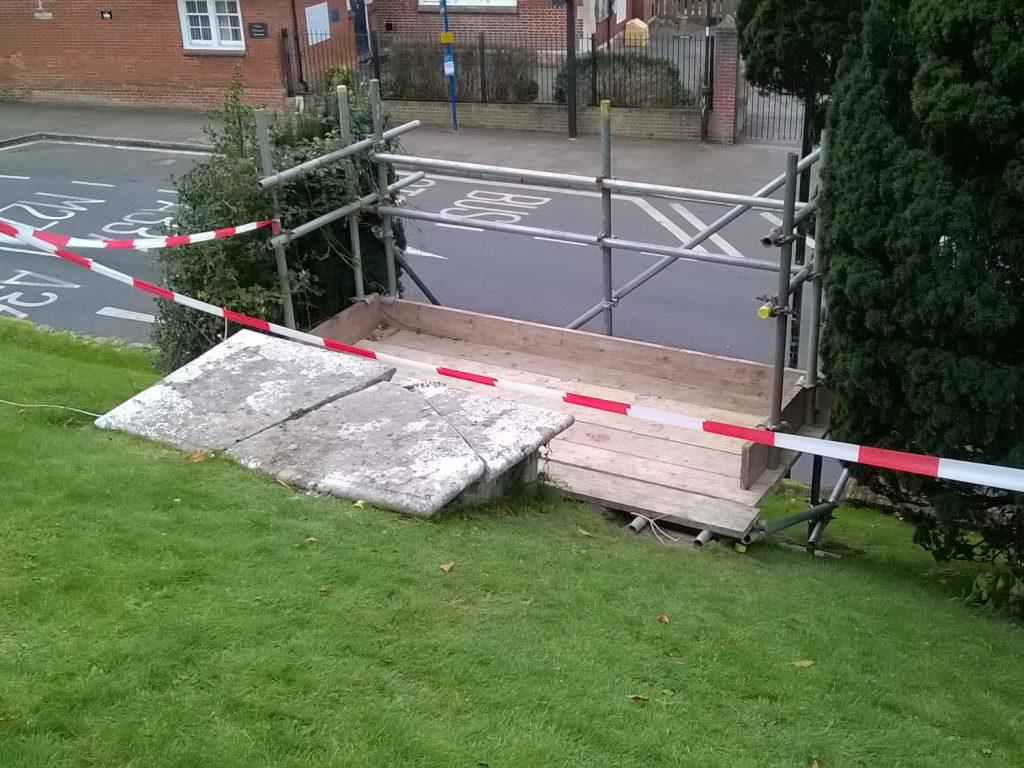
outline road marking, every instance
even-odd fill
[[[0,178],[14,180],[30,180],[30,176],[12,175],[4,174],[0,174]]]
[[[439,227],[471,231],[479,232],[483,232],[484,230],[480,228],[466,226],[462,225],[458,225],[443,223],[435,223],[435,226]]]
[[[98,187],[109,188],[113,188],[117,185],[112,184],[95,182],[90,182],[77,180],[73,180],[69,183],[78,185]]]
[[[687,208],[683,205],[679,203],[673,203],[669,206],[699,230],[700,232],[708,227],[703,221]],[[739,250],[734,247],[718,234],[714,234],[710,236],[710,240],[719,246],[725,254],[738,258],[747,258]]]
[[[154,315],[126,310],[108,306],[101,309],[96,312],[97,315],[148,323],[156,322]]]
[[[448,257],[426,251],[416,248],[409,247],[405,250],[407,254],[417,256],[442,260],[448,260]]]
[[[0,250],[13,253],[19,253],[37,256],[46,255],[45,251],[37,250],[32,250],[8,246],[0,246]],[[6,236],[0,236],[0,242],[16,242],[20,243],[21,241],[13,238],[9,238]]]
[[[554,238],[536,236],[532,239],[542,241],[575,246],[587,247],[588,244]]]
[[[158,189],[157,191],[161,193],[170,194],[177,194],[179,193],[175,190],[167,189]]]
[[[776,226],[782,226],[783,220],[776,215],[769,212],[760,212],[761,217],[770,223]],[[806,243],[806,247],[812,250],[816,250],[816,244],[815,239],[807,235],[805,238]]]
[[[666,257],[666,254],[660,254],[649,252],[641,252],[641,255],[645,255],[655,257],[661,259]],[[680,257],[676,260],[680,261],[684,261],[694,263],[701,263],[696,260],[691,258],[685,257]]]

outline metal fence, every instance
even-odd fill
[[[618,107],[668,108],[695,105],[703,69],[703,37],[655,28],[644,45],[628,45],[622,36],[607,44],[599,44],[596,35],[576,40],[576,88],[578,103],[594,105],[607,98]],[[470,35],[456,35],[453,50],[455,60],[457,97],[462,102],[564,104],[567,100],[569,69],[566,47],[553,45],[535,35],[482,32]],[[379,77],[383,98],[440,101],[448,100],[448,82],[442,70],[442,47],[436,34],[373,34],[372,60],[359,69],[363,77]]]
[[[801,101],[795,97],[761,89],[744,80],[741,85],[737,107],[738,121],[736,134],[738,140],[754,142],[790,144],[800,144],[803,137],[804,107]]]
[[[308,94],[320,95],[332,90],[337,83],[367,80],[373,76],[369,35],[342,34],[325,31],[296,32],[282,29],[282,58],[288,95],[292,96]]]
[[[660,20],[674,21],[682,23],[690,23],[703,22],[707,13],[707,0],[655,0],[654,7],[655,16]],[[737,0],[711,0],[711,15],[714,20],[719,21],[727,15],[735,16],[736,12]]]

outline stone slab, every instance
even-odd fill
[[[295,419],[286,421],[251,437],[228,449],[227,454],[247,467],[268,473],[283,481],[318,492],[324,492],[344,498],[364,500],[372,504],[419,517],[430,517],[483,477],[488,467],[452,425],[422,395],[385,381],[329,403]]]
[[[438,382],[428,382],[405,376],[399,376],[392,381],[423,396],[437,412],[449,421],[486,464],[487,469],[483,480],[490,481],[502,475],[531,455],[573,424],[575,419],[571,415],[520,403],[494,396],[488,396],[446,386]]]
[[[169,444],[184,450],[221,450],[274,425],[307,412],[323,404],[391,378],[396,370],[369,360],[243,330],[98,419],[97,427],[124,431]]]

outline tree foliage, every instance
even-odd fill
[[[258,149],[253,108],[243,101],[241,84],[235,80],[221,105],[213,111],[206,131],[214,148],[211,156],[174,181],[180,203],[171,229],[184,233],[205,231],[250,221],[273,218],[272,194],[259,189]],[[182,247],[162,249],[157,257],[168,286],[187,295],[282,324],[283,308],[275,257],[261,232]],[[355,293],[347,218],[289,244],[287,255],[297,325],[311,328],[343,309]],[[291,228],[376,190],[376,170],[365,153],[315,172],[278,189],[282,227]],[[216,344],[226,333],[224,321],[177,304],[160,303],[153,334],[161,370],[173,370]],[[290,167],[340,147],[335,100],[329,99],[316,114],[276,120],[272,129],[272,151],[275,169]],[[358,222],[366,290],[384,289],[386,274],[383,245],[375,233],[380,217],[363,213]],[[354,94],[351,100],[353,132],[357,137],[372,134],[372,117],[367,99]],[[395,240],[404,247],[400,229]]]
[[[836,82],[825,200],[829,317],[824,348],[826,372],[839,400],[831,426],[836,439],[1000,465],[1024,467],[1024,5],[1018,0],[874,0],[864,15],[858,44],[849,50]],[[940,557],[993,561],[1009,568],[1018,581],[1024,577],[1024,504],[1020,495],[890,473],[865,474],[861,477],[889,497],[930,510],[920,518],[918,540]]]
[[[815,133],[822,127],[824,116],[824,102],[831,90],[844,47],[856,34],[859,14],[866,0],[740,0],[737,10],[737,23],[740,49],[744,60],[746,76],[755,85],[765,90],[788,94],[799,98],[807,107],[812,128]]]

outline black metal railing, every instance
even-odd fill
[[[599,45],[596,36],[576,40],[576,65],[577,97],[580,104],[594,104],[609,98],[615,106],[664,108],[694,105],[703,71],[703,38],[663,29],[655,29],[643,45],[629,45],[621,35],[609,44]],[[455,36],[454,46],[456,95],[461,102],[565,104],[567,97],[568,65],[566,48],[534,35],[485,33]],[[436,34],[383,33],[373,36],[371,70],[381,81],[384,98],[435,101],[448,100],[448,80],[443,71],[443,48]]]

